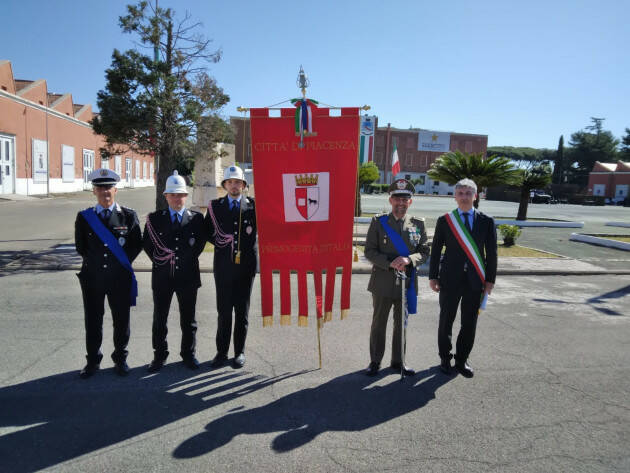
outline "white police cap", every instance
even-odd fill
[[[105,186],[116,185],[120,180],[120,176],[112,170],[103,168],[92,171],[88,176],[88,180],[92,182],[93,186]]]
[[[172,194],[188,194],[185,180],[182,176],[178,175],[178,171],[174,170],[172,175],[167,178],[165,188],[163,194],[171,193]]]
[[[244,176],[243,170],[239,166],[234,165],[227,167],[224,171],[224,178],[221,183],[222,187],[226,188],[224,184],[226,180],[231,179],[235,179],[242,180],[247,188],[248,184]]]

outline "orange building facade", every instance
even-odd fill
[[[90,105],[74,104],[71,94],[49,94],[45,80],[22,80],[14,78],[11,63],[0,59],[0,194],[14,194],[31,195],[80,191],[92,188],[86,177],[93,170],[102,167],[111,168],[121,176],[119,187],[138,187],[154,185],[154,163],[152,157],[129,152],[106,160],[101,159],[99,150],[104,144],[104,138],[94,133],[90,123],[94,115]]]
[[[454,191],[454,187],[444,182],[434,181],[427,176],[427,172],[434,161],[443,154],[452,151],[459,151],[467,153],[481,153],[485,155],[487,151],[488,136],[484,135],[439,131],[424,129],[398,129],[389,126],[376,129],[375,140],[374,161],[381,172],[380,183],[390,183],[394,179],[402,178],[420,181],[415,186],[417,193],[424,194],[451,195]],[[391,175],[392,159],[394,148],[395,144],[401,171],[393,176]]]
[[[629,196],[630,180],[630,162],[604,163],[597,161],[589,174],[588,193],[595,196],[603,196],[615,202],[621,202]]]
[[[379,183],[389,183],[398,178],[415,179],[416,193],[427,194],[449,195],[454,193],[454,188],[446,183],[432,180],[426,174],[433,162],[444,153],[457,150],[468,153],[487,153],[488,136],[484,135],[437,131],[422,129],[400,129],[388,127],[377,127],[375,131],[375,138],[374,149],[371,159],[376,165],[380,172]],[[235,117],[229,117],[235,134],[235,144],[236,160],[245,170],[252,167],[249,118]],[[392,158],[395,143],[401,170],[396,176],[391,176]],[[378,118],[374,117],[377,124]]]

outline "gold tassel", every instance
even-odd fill
[[[303,315],[299,315],[298,320],[298,326],[301,327],[307,327],[308,325],[308,316]]]
[[[318,328],[320,328],[321,329],[324,325],[324,319],[323,317],[318,319],[317,318]]]
[[[349,309],[342,309],[341,312],[341,320],[343,320],[347,318],[349,313]]]
[[[353,261],[356,262],[360,261],[359,260],[358,252],[355,246]]]
[[[273,324],[273,316],[263,316],[263,327],[271,327]]]
[[[291,325],[291,318],[290,314],[288,315],[281,315],[281,320],[280,324],[284,326],[289,325]]]
[[[240,251],[239,249],[236,253],[234,262],[236,263],[234,264],[240,264]]]
[[[325,312],[323,321],[325,322],[329,322],[332,321],[332,312]]]

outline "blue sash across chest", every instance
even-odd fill
[[[410,255],[409,249],[403,239],[387,222],[389,215],[384,215],[378,218],[378,219],[386,233],[392,242],[399,255],[406,257]],[[406,292],[407,308],[409,314],[415,314],[417,310],[417,297],[415,291],[416,268],[412,263],[411,270],[410,282]]]
[[[130,295],[130,305],[135,306],[138,292],[137,287],[137,281],[131,264],[124,250],[114,236],[99,218],[93,208],[89,208],[81,212],[82,215],[98,237],[110,250],[124,268],[130,272],[132,277],[132,283]]]

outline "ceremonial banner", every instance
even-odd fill
[[[294,108],[281,108],[279,117],[270,117],[267,108],[250,109],[253,170],[256,181],[256,199],[263,325],[270,326],[273,320],[273,272],[279,272],[281,325],[291,324],[291,299],[290,276],[292,271],[297,272],[299,326],[307,326],[308,312],[307,274],[312,272],[314,280],[316,312],[319,324],[332,319],[335,280],[337,269],[341,267],[341,318],[346,317],[350,305],[353,223],[357,174],[357,161],[359,130],[359,108],[341,108],[341,116],[329,116],[329,108],[320,108],[314,100],[296,100]],[[325,271],[325,301],[321,281]]]
[[[376,116],[367,116],[367,115],[361,118],[360,138],[359,159],[360,164],[362,164],[373,161],[374,143],[374,139],[376,128]]]

